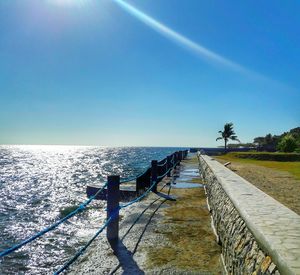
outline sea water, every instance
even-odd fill
[[[81,203],[87,199],[85,191],[87,185],[100,185],[105,182],[108,175],[120,175],[123,179],[139,174],[148,167],[152,159],[159,160],[176,151],[184,148],[146,147],[122,147],[114,148],[75,146],[0,146],[0,251],[16,244],[55,222],[76,208]],[[0,259],[0,274],[50,274],[56,270],[93,236],[105,219],[106,215],[105,209],[106,203],[102,201],[94,201],[89,206],[87,210],[78,214],[51,232],[5,257]]]

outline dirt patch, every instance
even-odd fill
[[[236,160],[230,160],[231,164],[227,166],[230,169],[247,180],[251,183],[283,204],[298,214],[300,214],[300,202],[299,198],[300,190],[300,181],[294,175],[289,172],[281,171],[276,169],[270,168],[255,164]],[[219,162],[224,163],[228,161],[228,159],[224,159],[220,157],[215,157]]]
[[[196,274],[222,274],[222,270],[220,260],[221,248],[217,243],[212,231],[210,214],[207,208],[206,201],[206,197],[203,188],[194,188],[192,189],[173,189],[171,194],[177,197],[177,202],[167,202],[168,207],[164,209],[163,213],[165,218],[155,229],[155,233],[164,237],[165,241],[164,243],[157,244],[147,249],[147,269],[170,269],[182,272],[196,272]]]
[[[194,178],[189,182],[192,183],[205,184],[202,179],[198,178]]]

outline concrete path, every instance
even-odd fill
[[[265,193],[215,160],[210,157],[202,154],[201,157],[205,162],[213,173],[221,187],[229,198],[248,228],[255,238],[260,248],[267,254],[271,256],[273,262],[275,263],[281,274],[300,274],[300,216]]]

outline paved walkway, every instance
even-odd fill
[[[203,155],[201,156],[213,172],[222,187],[232,202],[242,218],[254,236],[259,245],[266,251],[267,251],[282,273],[283,274],[300,274],[300,216],[251,184],[247,181],[230,170],[226,168],[220,163],[208,156]]]

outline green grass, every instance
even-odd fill
[[[263,166],[265,167],[274,169],[291,173],[296,179],[300,180],[300,161],[283,161],[285,162],[279,161],[259,160],[255,159],[241,158],[236,156],[236,153],[228,153],[228,154],[217,157],[214,158],[218,159],[222,159],[227,161],[245,163],[253,164]]]
[[[199,274],[221,274],[215,270],[219,269],[219,257],[221,250],[220,246],[215,241],[215,237],[211,230],[210,221],[210,214],[206,206],[206,197],[203,188],[197,188],[193,189],[174,189],[171,194],[176,196],[176,202],[166,202],[170,206],[164,210],[164,218],[160,226],[156,227],[154,232],[163,236],[167,239],[159,246],[152,246],[147,249],[147,266],[149,269],[156,268],[162,268],[169,265],[174,269],[178,270],[178,273],[188,270],[192,273]]]
[[[177,271],[176,274],[189,272],[195,274],[221,274],[219,258],[221,251],[221,247],[216,243],[214,235],[211,230],[211,221],[210,214],[207,208],[206,201],[206,196],[203,188],[193,188],[189,189],[172,189],[171,195],[176,195],[176,202],[167,202],[168,206],[164,210],[164,218],[160,220],[162,222],[155,227],[154,232],[166,239],[159,245],[151,246],[147,248],[147,267],[150,269],[163,269],[169,267]],[[198,164],[198,160],[196,156],[191,159],[183,160],[187,164]],[[202,183],[198,175],[191,181],[197,183]]]
[[[252,151],[254,152],[248,151],[250,152],[232,152],[225,154],[231,156],[238,158],[254,159],[258,160],[271,161],[280,161],[284,162],[286,161],[290,162],[295,161],[300,161],[300,154],[298,153],[283,153],[275,152],[277,153],[264,152],[260,152]]]

